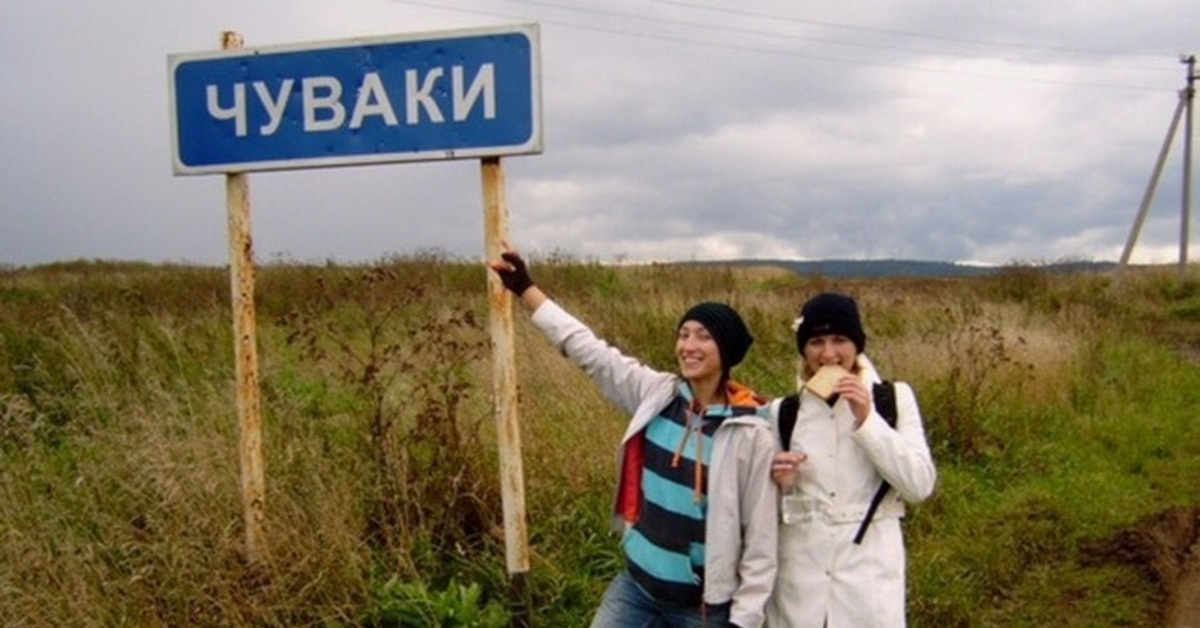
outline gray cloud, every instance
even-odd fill
[[[733,8],[684,1],[568,3],[472,0],[447,10],[425,2],[212,1],[191,6],[127,0],[120,11],[93,3],[17,0],[0,7],[0,207],[0,264],[32,264],[82,257],[223,264],[227,256],[223,178],[171,176],[166,55],[216,49],[221,30],[239,30],[251,46],[525,22],[541,23],[544,153],[505,158],[511,239],[524,248],[602,259],[720,259],[736,257],[897,258],[986,261],[1118,258],[1185,79],[1178,55],[1196,44],[1183,1],[1063,3],[861,3],[804,7],[783,1]],[[483,251],[481,178],[477,160],[262,173],[250,176],[255,249],[260,259],[361,261],[433,248],[475,258]],[[1134,261],[1174,261],[1177,251],[1181,179],[1178,140]]]

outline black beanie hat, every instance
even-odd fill
[[[801,310],[796,330],[797,349],[803,356],[805,345],[811,337],[829,334],[837,334],[845,336],[854,342],[858,353],[864,352],[866,340],[857,305],[854,299],[846,295],[833,293],[823,293],[815,296],[805,303]]]
[[[707,329],[718,346],[723,369],[727,371],[741,362],[753,342],[753,338],[740,315],[730,305],[714,302],[703,302],[694,306],[687,311],[680,320],[677,329],[687,321],[692,320],[699,322]]]

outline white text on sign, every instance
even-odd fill
[[[334,76],[301,77],[299,91],[304,132],[337,131],[345,125],[350,129],[360,129],[368,118],[376,118],[388,126],[398,126],[400,122],[383,78],[378,72],[370,72],[363,75],[347,120],[347,108],[343,103],[344,85]],[[405,124],[416,125],[421,122],[422,112],[432,123],[444,123],[446,118],[433,95],[441,83],[450,82],[452,121],[459,122],[469,119],[473,109],[482,101],[482,117],[488,120],[496,118],[496,92],[494,64],[483,64],[468,82],[463,66],[452,66],[447,80],[445,68],[432,68],[422,76],[415,68],[404,72],[403,108]],[[284,119],[296,85],[296,78],[287,78],[280,81],[276,92],[264,81],[252,81],[250,85],[267,117],[267,122],[257,127],[257,134],[268,137],[278,130]],[[226,106],[218,85],[210,84],[206,86],[207,111],[215,120],[234,121],[236,137],[246,137],[250,131],[245,82],[232,84],[232,103]]]

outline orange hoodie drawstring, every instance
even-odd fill
[[[698,400],[693,400],[687,411],[687,421],[684,435],[674,453],[671,464],[672,468],[678,468],[687,442],[693,430],[702,431],[702,415],[699,411],[701,410]],[[694,486],[693,495],[694,503],[701,503],[703,496],[703,477],[702,473],[703,455],[703,438],[698,434],[696,448],[696,460],[694,466]],[[695,422],[695,428],[692,427]]]

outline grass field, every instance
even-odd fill
[[[357,266],[278,264],[258,269],[257,314],[267,492],[265,561],[246,561],[239,481],[229,281],[224,269],[101,262],[78,262],[0,271],[0,613],[10,626],[503,626],[511,621],[493,418],[484,267],[429,254]],[[886,377],[911,381],[918,394],[940,478],[935,496],[908,511],[909,615],[913,626],[1160,626],[1169,596],[1160,573],[1120,541],[1147,522],[1200,504],[1200,369],[1190,356],[1200,343],[1200,283],[1171,269],[1134,268],[1122,275],[1052,273],[1019,264],[986,278],[832,280],[771,269],[659,265],[623,268],[554,257],[532,261],[533,276],[546,291],[616,345],[660,369],[673,369],[672,338],[679,314],[698,299],[731,301],[745,316],[758,340],[735,376],[771,396],[794,388],[795,357],[790,325],[800,302],[817,291],[836,289],[859,297],[869,336],[868,351]],[[585,626],[605,584],[621,565],[616,539],[606,531],[615,446],[627,419],[600,398],[587,379],[546,344],[519,309],[515,311],[522,450],[532,562],[529,578],[533,623],[544,626]]]

